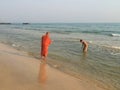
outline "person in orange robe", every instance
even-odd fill
[[[45,60],[46,60],[46,58],[48,54],[48,48],[51,43],[51,40],[49,36],[50,33],[48,32],[46,32],[46,34],[42,36],[41,41],[41,58]]]

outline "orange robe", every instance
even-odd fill
[[[48,54],[48,48],[51,43],[51,40],[48,35],[43,35],[41,39],[41,56],[45,56],[45,58]]]

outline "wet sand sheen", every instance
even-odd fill
[[[0,90],[105,90],[99,87],[94,84],[87,82],[85,81],[87,80],[78,79],[61,72],[53,68],[52,68],[45,63],[40,62],[40,60],[37,60],[28,56],[25,52],[18,51],[14,49],[11,47],[1,44],[0,45],[0,73],[1,71],[0,78]]]

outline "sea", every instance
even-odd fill
[[[30,56],[34,57],[40,60],[40,53],[41,47],[40,49],[41,41],[41,36],[45,34],[46,32],[50,32],[50,36],[52,40],[52,44],[49,46],[48,61],[47,59],[48,64],[52,67],[54,67],[79,79],[82,75],[91,81],[95,82],[100,83],[100,86],[106,88],[106,90],[120,90],[120,23],[31,23],[27,24],[19,23],[13,23],[11,24],[1,24],[0,27],[0,42],[11,46],[19,50],[27,52]],[[80,39],[87,41],[89,45],[87,53],[83,53],[82,50],[82,44],[80,43]]]

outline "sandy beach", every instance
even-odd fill
[[[0,80],[0,90],[104,90],[104,89],[92,83],[85,81],[87,80],[82,79],[78,79],[66,74],[62,72],[57,70],[57,69],[51,67],[47,64],[36,59],[28,56],[27,53],[20,51],[17,50],[9,46],[2,44],[0,44]]]

